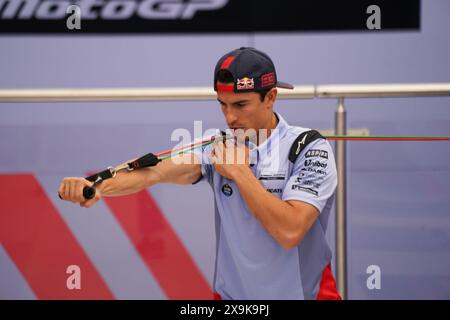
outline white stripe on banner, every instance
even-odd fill
[[[2,245],[0,243],[0,300],[14,300],[18,299],[25,300],[35,300],[36,297],[21,273],[16,266],[7,253]]]
[[[208,183],[203,182],[193,186],[190,185],[184,186],[171,185],[169,188],[167,185],[155,185],[150,189],[152,194],[158,201],[158,205],[176,232],[180,239],[208,282],[211,287],[213,282],[215,258],[215,237],[214,214],[214,195]],[[202,201],[198,201],[202,194],[205,199]],[[183,208],[182,212],[179,208]]]

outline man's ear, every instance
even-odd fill
[[[265,98],[266,102],[270,105],[273,105],[276,99],[277,95],[277,90],[276,88],[272,88],[266,95]]]

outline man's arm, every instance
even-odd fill
[[[248,166],[237,165],[232,177],[239,189],[240,193],[249,209],[262,224],[264,227],[283,248],[287,250],[297,246],[303,239],[319,215],[319,210],[315,207],[305,202],[292,200],[288,201],[283,201],[267,191],[261,184],[253,174]]]
[[[89,208],[94,204],[103,196],[117,196],[126,195],[138,192],[146,188],[159,183],[189,184],[197,181],[201,174],[200,160],[193,153],[186,153],[161,161],[155,167],[144,168],[130,172],[125,170],[119,171],[115,177],[104,181],[100,185],[96,186],[96,194],[93,199],[87,200],[82,196],[83,188],[87,186],[92,186],[93,183],[83,178],[77,177],[72,177],[64,178],[59,187],[59,193],[64,200],[70,201],[81,204],[80,206]]]
[[[284,248],[288,250],[298,245],[303,239],[319,215],[321,206],[319,202],[297,194],[290,194],[286,193],[286,200],[283,192],[283,199],[280,199],[268,192],[255,176],[247,164],[236,164],[236,154],[248,153],[248,148],[241,146],[228,145],[221,143],[215,143],[214,149],[211,159],[217,172],[223,176],[234,181],[237,185],[241,195],[252,214],[260,221],[263,226],[276,241]],[[295,180],[299,174],[300,166],[297,166],[293,172],[293,176],[289,179],[288,184]],[[321,177],[316,177],[316,184],[322,184],[323,182]],[[229,152],[234,155],[235,159],[230,155],[231,161],[225,161]],[[327,193],[326,191],[320,198],[326,197]],[[244,158],[248,159],[247,154]],[[330,159],[333,163],[334,158]],[[328,178],[332,177],[331,173]]]

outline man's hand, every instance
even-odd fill
[[[239,143],[233,143],[229,141],[224,142],[221,141],[214,143],[213,150],[210,155],[211,162],[213,163],[215,168],[218,173],[224,177],[229,179],[234,180],[234,175],[238,174],[240,170],[247,169],[250,163],[250,149],[243,144]]]
[[[74,177],[66,177],[62,181],[58,190],[59,194],[63,200],[70,201],[74,203],[79,203],[81,207],[89,208],[99,200],[101,196],[99,188],[96,188],[96,192],[95,197],[89,200],[85,199],[83,195],[83,191],[84,187],[91,187],[94,183],[89,181],[84,178]]]

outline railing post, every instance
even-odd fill
[[[346,219],[346,142],[343,140],[337,140],[335,147],[338,183],[336,191],[336,201],[335,205],[336,211],[336,221],[335,225],[336,243],[336,266],[337,286],[343,300],[347,299],[347,247],[346,234],[347,230]],[[344,105],[344,98],[340,97],[338,100],[338,106],[335,115],[335,131],[336,135],[346,135],[346,113]]]

